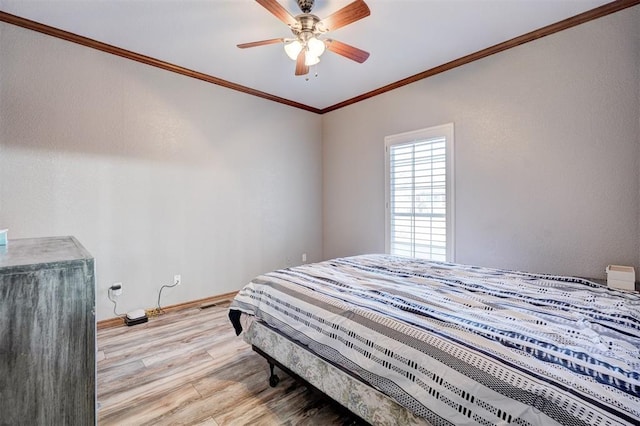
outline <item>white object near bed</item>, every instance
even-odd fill
[[[607,277],[607,286],[613,288],[627,290],[635,290],[635,271],[633,267],[628,266],[612,265],[608,265],[606,269]]]

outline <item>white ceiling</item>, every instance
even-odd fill
[[[0,10],[77,34],[316,108],[322,109],[469,54],[605,4],[608,0],[365,0],[371,11],[370,16],[329,34],[333,38],[370,52],[371,56],[365,63],[359,64],[330,52],[324,54],[319,65],[312,67],[308,79],[294,76],[295,63],[288,58],[280,44],[244,49],[237,48],[235,44],[266,39],[291,36],[290,29],[253,0],[0,0]],[[348,4],[352,0],[316,0],[312,13],[322,18]],[[281,4],[294,16],[300,13],[295,0],[280,0]]]

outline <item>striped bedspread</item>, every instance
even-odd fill
[[[640,425],[640,298],[638,294],[611,290],[583,279],[524,273],[382,255],[364,255],[337,259],[276,271],[257,277],[238,293],[230,308],[251,315],[307,346],[315,353],[349,370],[434,425],[493,424],[538,425]]]

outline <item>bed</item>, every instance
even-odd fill
[[[518,272],[374,254],[335,259],[279,270],[255,278],[238,293],[231,304],[229,315],[238,335],[244,330],[244,338],[272,365],[272,386],[274,363],[297,375],[371,424],[492,425],[636,425],[640,424],[640,294],[615,290],[585,279]]]

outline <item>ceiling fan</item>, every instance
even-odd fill
[[[238,44],[238,48],[247,48],[280,43],[284,43],[284,50],[290,58],[296,61],[295,75],[306,75],[309,71],[309,67],[318,63],[325,49],[362,64],[369,57],[369,53],[365,51],[333,39],[327,38],[320,38],[326,33],[345,26],[370,15],[370,11],[364,0],[356,0],[322,20],[310,13],[315,0],[295,0],[303,13],[294,17],[282,6],[275,0],[255,0],[262,6],[283,22],[289,26],[295,38],[277,38],[246,43]]]

